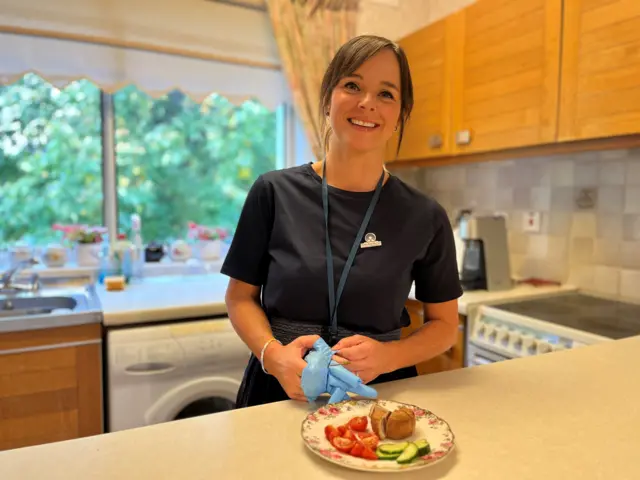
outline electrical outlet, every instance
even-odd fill
[[[540,212],[534,211],[529,211],[524,213],[523,218],[523,223],[522,227],[524,232],[536,233],[540,231],[541,220],[541,216]]]

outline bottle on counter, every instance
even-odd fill
[[[135,278],[142,278],[143,274],[145,259],[145,254],[143,242],[141,234],[141,217],[137,214],[132,214],[131,218],[132,238],[133,247],[132,256],[132,276]]]

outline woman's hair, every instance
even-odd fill
[[[353,38],[341,46],[330,63],[326,71],[322,82],[320,96],[320,111],[323,136],[323,147],[326,154],[331,133],[331,129],[327,120],[327,114],[330,104],[333,90],[342,78],[352,75],[361,65],[384,49],[390,49],[395,55],[399,63],[401,83],[400,87],[401,100],[399,136],[396,154],[399,152],[403,137],[404,127],[410,116],[413,105],[413,87],[408,60],[402,48],[394,42],[386,38],[372,35],[361,35]]]

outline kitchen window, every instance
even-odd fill
[[[100,114],[100,89],[87,80],[76,80],[62,90],[53,86],[35,74],[29,73],[10,85],[0,85],[0,219],[0,245],[24,240],[42,244],[57,239],[57,233],[51,229],[54,223],[74,223],[102,224],[103,218],[101,123]]]
[[[258,175],[283,166],[281,137],[286,129],[279,125],[283,115],[254,100],[233,103],[225,97],[214,93],[198,103],[177,89],[155,99],[132,84],[108,95],[89,80],[76,80],[61,90],[31,72],[14,83],[0,87],[0,247],[24,240],[39,246],[61,238],[51,227],[57,223],[107,225],[115,207],[118,232],[129,233],[131,215],[137,212],[141,216],[143,240],[164,242],[186,237],[188,222],[233,230],[249,188]],[[103,129],[105,119],[113,119],[112,141],[103,141]],[[109,181],[110,161],[115,163],[115,181]]]

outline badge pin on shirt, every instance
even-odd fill
[[[361,249],[362,248],[367,248],[378,247],[382,245],[382,241],[377,241],[376,236],[374,233],[367,233],[364,239],[365,241],[360,244]]]

